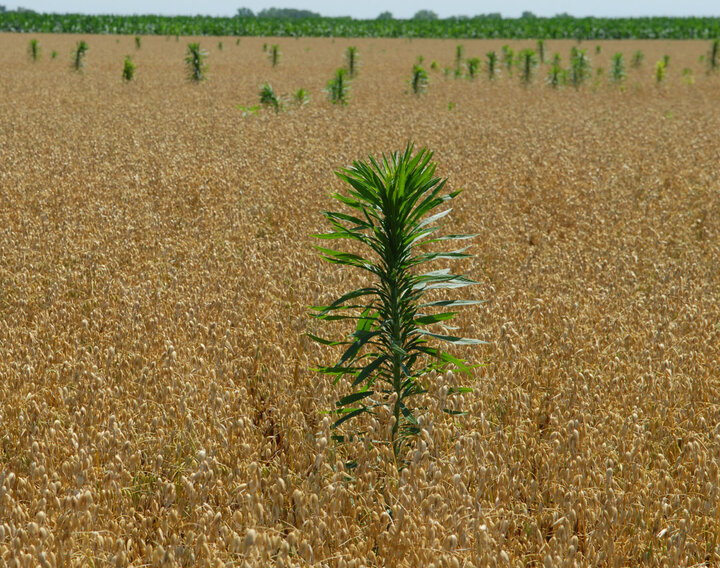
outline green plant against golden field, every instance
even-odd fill
[[[353,322],[355,330],[346,341],[333,341],[310,335],[313,339],[325,345],[344,345],[346,349],[336,364],[322,367],[318,370],[334,377],[335,384],[347,375],[352,379],[351,392],[336,403],[334,428],[365,415],[383,417],[388,434],[385,440],[368,439],[368,443],[386,443],[392,450],[393,461],[399,469],[408,463],[405,451],[412,447],[421,430],[418,421],[416,400],[428,391],[427,380],[431,372],[444,372],[451,364],[469,373],[466,362],[427,344],[429,338],[457,345],[479,344],[483,342],[446,334],[448,322],[457,313],[453,311],[436,312],[438,308],[454,308],[479,303],[466,300],[421,301],[429,290],[453,289],[476,284],[472,280],[443,269],[418,274],[418,267],[439,260],[467,258],[466,247],[454,251],[430,252],[425,247],[434,243],[468,239],[474,235],[433,235],[439,227],[433,224],[445,217],[452,209],[435,212],[436,208],[455,198],[460,192],[442,193],[446,181],[434,177],[436,166],[431,160],[433,154],[424,149],[415,154],[410,144],[403,153],[397,152],[379,161],[372,157],[336,174],[350,186],[345,194],[334,194],[336,199],[354,211],[350,214],[339,212],[324,212],[334,231],[316,235],[319,239],[355,241],[368,249],[362,255],[316,246],[325,259],[332,263],[366,271],[374,279],[370,285],[347,292],[328,305],[313,307],[319,320]],[[426,325],[441,325],[444,333],[429,331]],[[473,390],[460,388],[449,391],[450,395]]]
[[[389,566],[690,566],[719,564],[720,424],[720,213],[717,98],[720,76],[706,73],[708,42],[606,42],[592,65],[609,70],[603,83],[578,89],[520,85],[519,79],[436,80],[422,98],[409,97],[405,80],[418,53],[452,67],[456,41],[353,39],[362,55],[362,71],[354,81],[352,104],[342,109],[318,98],[300,112],[262,112],[244,119],[236,103],[255,104],[268,72],[277,91],[320,93],[343,52],[338,41],[300,38],[283,45],[286,60],[271,72],[261,45],[283,40],[244,37],[240,47],[214,51],[212,79],[198,89],[186,81],[183,63],[187,42],[143,35],[142,50],[134,51],[133,38],[87,37],[93,53],[81,80],[66,67],[78,36],[46,34],[39,39],[48,56],[34,65],[27,56],[28,35],[0,36],[0,96],[0,193],[0,565],[17,566]],[[402,472],[396,471],[387,445],[333,441],[331,410],[346,392],[312,369],[335,361],[339,348],[314,344],[305,332],[342,338],[345,322],[321,322],[308,317],[307,305],[326,305],[367,280],[319,259],[311,234],[323,231],[329,193],[346,187],[332,172],[366,156],[401,147],[409,137],[434,150],[438,176],[463,192],[438,234],[476,233],[471,257],[451,261],[452,270],[479,282],[457,297],[488,301],[458,310],[453,335],[486,340],[481,350],[445,346],[451,355],[484,364],[467,375],[454,370],[429,375],[427,392],[417,398],[419,431]],[[484,54],[508,44],[518,53],[535,42],[463,39],[467,54]],[[142,81],[122,85],[119,66],[129,51],[142,69]],[[628,74],[622,91],[609,78],[613,53],[624,53]],[[355,423],[379,441],[388,431],[376,415]],[[652,66],[667,53],[672,59],[662,87],[656,89]],[[561,53],[566,69],[571,43],[546,39],[548,54]],[[632,53],[645,53],[645,67],[631,68]],[[684,68],[692,68],[695,83],[684,84]],[[463,385],[474,391],[449,395]]]
[[[199,83],[207,78],[207,52],[203,50],[198,42],[192,42],[187,45],[185,59],[186,71],[188,79],[192,82]]]

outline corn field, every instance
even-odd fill
[[[601,41],[602,53],[588,50],[592,73],[579,87],[546,85],[550,54],[527,86],[499,62],[492,82],[483,70],[470,82],[428,67],[429,85],[421,98],[408,93],[407,75],[419,56],[453,69],[457,40],[244,38],[207,54],[208,80],[188,82],[184,61],[189,38],[145,37],[137,50],[132,36],[42,35],[42,49],[59,57],[28,58],[26,35],[0,34],[0,356],[0,566],[97,566],[460,567],[691,566],[720,564],[720,165],[718,151],[720,76],[705,72],[706,41]],[[306,335],[321,331],[308,306],[326,304],[365,280],[322,261],[313,246],[340,182],[333,172],[367,156],[403,149],[408,141],[430,148],[450,191],[465,189],[442,225],[442,234],[472,233],[472,257],[451,262],[452,270],[479,282],[462,295],[485,303],[467,306],[454,319],[458,335],[485,340],[487,345],[451,348],[453,355],[480,364],[469,376],[450,371],[429,377],[426,394],[417,401],[420,432],[399,471],[387,446],[354,440],[338,445],[328,412],[349,387],[313,370],[338,356],[337,347],[314,344]],[[334,105],[322,92],[352,44],[363,57],[347,105]],[[277,94],[307,91],[309,103],[243,113],[238,107],[257,104],[260,86],[271,81]],[[537,46],[533,41],[463,40],[465,56],[482,58],[508,44],[517,53]],[[358,422],[371,439],[387,439],[389,416],[379,413]],[[626,69],[621,84],[609,76],[615,53],[630,61],[639,50],[647,63]],[[81,38],[91,47],[82,75],[71,70],[71,51]],[[567,64],[574,41],[547,40],[544,48]],[[261,47],[264,42],[279,43],[283,62],[273,69]],[[653,63],[668,53],[672,59],[662,85],[656,85]],[[119,68],[129,52],[138,72],[132,81],[122,81]],[[448,392],[460,384],[474,389],[449,401]],[[683,82],[682,69],[695,69],[695,83]],[[467,415],[442,412],[451,403]]]

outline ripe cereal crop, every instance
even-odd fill
[[[457,40],[352,38],[363,60],[348,106],[334,105],[322,91],[342,61],[346,45],[322,38],[205,38],[228,47],[213,52],[206,82],[190,84],[183,61],[190,38],[142,37],[142,49],[134,50],[134,36],[82,35],[93,50],[81,77],[67,68],[79,36],[43,34],[42,48],[68,58],[30,60],[27,35],[0,34],[0,459],[0,566],[228,566],[329,567],[712,566],[720,563],[720,165],[718,151],[720,74],[707,72],[708,41],[602,41],[588,80],[577,88],[547,86],[550,56],[527,86],[505,68],[490,81],[484,69],[471,83],[432,71],[432,84],[422,97],[408,96],[407,76],[419,53],[443,67],[454,67]],[[447,346],[450,355],[482,365],[465,374],[450,370],[427,377],[427,393],[414,403],[419,431],[398,469],[385,446],[359,438],[336,444],[329,411],[352,386],[312,370],[340,357],[339,347],[314,344],[306,333],[343,336],[342,322],[318,322],[307,307],[328,304],[348,290],[365,286],[364,277],[322,261],[313,246],[342,183],[333,173],[367,156],[403,150],[409,141],[430,150],[449,191],[464,190],[437,234],[474,234],[468,258],[447,261],[447,267],[479,284],[440,296],[485,301],[457,311],[454,335],[488,341],[482,346]],[[310,98],[300,111],[243,113],[237,106],[257,105],[258,86],[270,81],[279,94],[305,89]],[[467,56],[500,55],[535,47],[535,40],[462,40]],[[595,81],[595,67],[609,69],[617,52],[628,62],[621,88],[607,75]],[[358,416],[353,427],[387,439],[383,415]],[[545,39],[546,54],[559,54],[566,69],[574,42]],[[130,49],[141,72],[124,85],[118,66]],[[262,44],[282,43],[283,62],[272,69],[262,51]],[[650,65],[667,55],[672,59],[659,89]],[[449,398],[458,385],[474,389]],[[631,64],[640,51],[649,65]]]

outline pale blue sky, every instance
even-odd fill
[[[127,0],[116,2],[97,0],[0,0],[9,10],[20,6],[42,12],[75,12],[91,14],[151,14],[184,15],[200,14],[226,16],[233,15],[239,6],[246,6],[255,12],[268,7],[287,7],[308,9],[329,16],[349,15],[358,18],[373,18],[387,9],[397,18],[410,18],[418,9],[431,9],[443,17],[455,15],[472,15],[499,11],[506,17],[518,17],[525,9],[542,16],[551,16],[563,11],[579,17],[586,16],[610,17],[663,15],[676,16],[720,16],[720,1],[714,0],[607,0],[600,2],[585,2],[565,0],[505,0],[501,5],[496,1],[446,0],[367,0],[352,3],[329,0],[203,0]]]

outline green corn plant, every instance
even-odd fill
[[[189,80],[196,83],[206,79],[207,62],[206,64],[207,53],[200,48],[200,44],[195,42],[188,44],[185,61]]]
[[[411,90],[414,95],[418,96],[426,91],[429,80],[427,71],[418,63],[413,66],[410,82]]]
[[[538,57],[540,64],[545,64],[546,60],[545,59],[545,40],[543,39],[538,39],[537,42],[537,49],[536,49]]]
[[[136,69],[136,64],[132,60],[131,55],[126,55],[124,61],[122,76],[123,80],[127,82],[131,81],[133,79]]]
[[[40,57],[40,48],[39,43],[37,39],[30,39],[28,46],[28,51],[29,55],[33,62],[39,61]]]
[[[511,76],[514,63],[514,50],[507,45],[503,45],[502,48],[502,54],[503,64],[509,76]]]
[[[347,62],[348,72],[350,77],[354,77],[356,73],[357,69],[358,52],[357,47],[351,46],[346,49],[345,56]]]
[[[303,88],[299,88],[293,93],[292,97],[295,104],[299,106],[303,106],[309,103],[310,99],[309,93]]]
[[[495,79],[499,71],[497,67],[498,59],[497,53],[494,51],[490,51],[486,53],[486,68],[488,75],[488,77],[491,81]]]
[[[135,42],[136,49],[141,49],[141,37],[139,36],[135,36],[134,40]]]
[[[269,53],[268,56],[272,66],[274,67],[278,65],[281,57],[281,53],[279,49],[279,45],[275,44],[272,44],[269,49]]]
[[[547,84],[553,88],[557,88],[563,85],[566,80],[566,72],[562,66],[560,54],[555,54],[552,59],[546,80]]]
[[[614,54],[612,58],[611,69],[610,74],[612,82],[617,83],[621,83],[625,80],[626,76],[626,72],[624,55],[619,52]]]
[[[266,107],[271,108],[277,112],[282,111],[282,103],[281,98],[276,95],[272,86],[268,83],[264,83],[261,87],[260,94],[259,92],[261,106],[262,105]]]
[[[664,60],[661,60],[656,63],[655,68],[655,80],[658,85],[662,83],[665,79],[666,75],[666,64]]]
[[[586,81],[590,74],[591,70],[590,61],[586,54],[586,50],[575,47],[572,47],[569,74],[569,83],[577,89]]]
[[[88,45],[83,39],[77,43],[74,51],[73,52],[73,67],[77,72],[81,72],[85,65],[85,58],[86,54],[89,49]]]
[[[480,65],[480,58],[474,57],[466,60],[466,66],[468,79],[474,80],[478,72]]]
[[[412,146],[408,145],[404,153],[354,162],[352,167],[335,172],[349,186],[346,194],[336,193],[334,197],[356,212],[324,212],[334,231],[314,236],[323,239],[348,239],[368,248],[372,254],[365,256],[316,246],[328,262],[362,269],[372,279],[366,286],[346,293],[329,305],[313,306],[314,317],[320,320],[351,321],[355,329],[345,341],[332,341],[310,334],[312,339],[324,345],[344,347],[344,352],[334,365],[319,367],[318,371],[332,376],[336,385],[343,377],[350,377],[352,392],[340,398],[336,403],[334,428],[363,415],[382,415],[378,410],[390,415],[387,431],[396,466],[401,470],[405,464],[404,456],[420,432],[415,398],[428,392],[427,383],[433,371],[442,372],[453,364],[460,372],[471,373],[467,362],[430,345],[433,340],[458,345],[480,344],[484,342],[427,330],[426,326],[437,324],[443,325],[455,315],[454,308],[479,303],[471,300],[423,299],[428,290],[457,288],[476,284],[472,280],[443,269],[420,273],[418,267],[429,262],[470,257],[466,247],[449,252],[427,251],[426,244],[470,238],[474,235],[452,235],[424,240],[438,229],[436,222],[449,213],[449,209],[436,213],[438,207],[456,197],[460,192],[443,193],[445,181],[435,177],[436,165],[431,162],[432,154],[424,148],[414,155]],[[470,389],[449,389],[453,395]],[[337,441],[344,441],[344,436],[334,436]],[[453,415],[459,411],[446,410]]]
[[[641,50],[637,50],[633,55],[631,62],[631,66],[634,68],[638,68],[641,67],[645,57],[643,52]]]
[[[335,75],[328,83],[326,88],[330,101],[334,104],[348,105],[349,97],[349,80],[347,76],[347,69],[341,68],[336,70]]]
[[[714,39],[711,45],[709,54],[707,58],[709,71],[713,73],[717,71],[718,67],[720,67],[720,39]]]
[[[538,59],[534,50],[530,49],[524,49],[519,54],[520,76],[521,82],[526,85],[531,83],[534,71],[538,64]]]

